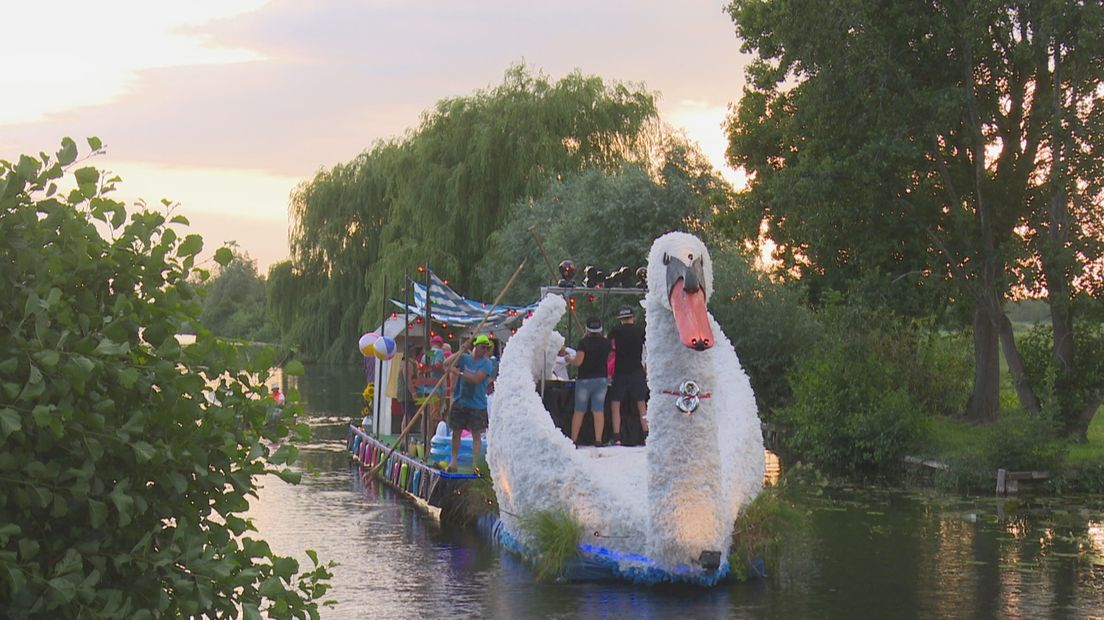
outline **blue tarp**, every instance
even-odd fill
[[[429,292],[427,296],[427,287],[422,283],[414,283],[413,304],[409,305],[394,299],[391,300],[395,305],[413,315],[425,316],[427,299],[429,297],[431,318],[435,321],[460,326],[473,326],[481,323],[492,303],[472,300],[457,293],[435,274],[431,272]],[[533,304],[522,306],[499,305],[487,320],[487,327],[504,325],[523,317],[535,309],[538,304]]]

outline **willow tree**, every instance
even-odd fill
[[[474,265],[487,249],[488,237],[503,225],[509,206],[519,199],[537,195],[550,180],[586,169],[614,170],[625,161],[645,159],[657,118],[653,96],[644,89],[575,72],[555,82],[516,65],[507,71],[503,84],[468,96],[446,99],[424,114],[419,126],[400,139],[378,144],[354,160],[322,172],[296,190],[292,198],[291,266],[277,266],[270,283],[283,327],[304,351],[339,360],[356,351],[349,345],[363,327],[378,322],[386,298],[400,296],[398,284],[420,264],[429,263],[465,292],[474,295],[487,294],[494,283],[478,282],[473,276]]]
[[[1039,400],[1029,387],[1002,304],[1013,290],[1045,290],[1054,315],[1055,357],[1073,360],[1072,300],[1092,282],[1074,286],[1074,278],[1100,259],[1101,147],[1104,13],[1099,2],[959,0],[903,5],[866,0],[768,2],[761,0],[734,0],[728,8],[746,50],[758,56],[748,70],[749,84],[729,123],[729,158],[751,172],[751,190],[744,199],[744,233],[753,238],[764,224],[768,236],[779,243],[782,264],[816,285],[845,290],[857,282],[873,283],[887,299],[908,293],[925,304],[946,295],[973,306],[975,377],[967,415],[978,422],[995,419],[999,406],[998,342],[1003,348],[1024,408],[1039,410]],[[1068,432],[1081,436],[1095,406],[1073,412],[1056,403]]]

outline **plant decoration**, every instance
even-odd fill
[[[578,556],[578,546],[582,538],[582,526],[568,513],[561,511],[541,511],[524,518],[519,525],[530,536],[529,545],[535,551],[534,566],[538,579],[545,581],[553,581],[562,575],[568,562]]]

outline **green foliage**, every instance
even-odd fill
[[[270,276],[270,297],[281,306],[273,310],[281,331],[307,354],[337,361],[357,355],[352,343],[365,326],[379,323],[388,297],[401,297],[402,277],[427,263],[470,297],[489,295],[500,283],[477,282],[473,268],[489,249],[489,237],[504,224],[512,204],[540,195],[551,180],[589,169],[616,171],[624,161],[644,161],[657,114],[652,96],[641,89],[574,72],[555,83],[520,66],[509,69],[502,85],[467,96],[443,100],[423,116],[421,124],[401,139],[376,144],[352,161],[321,172],[297,189],[292,198],[292,264],[276,266]]]
[[[864,0],[733,0],[727,7],[746,52],[756,54],[746,71],[748,87],[728,120],[729,161],[748,172],[749,188],[730,215],[729,228],[749,242],[772,239],[782,274],[798,273],[816,304],[830,291],[857,293],[869,304],[876,298],[903,316],[930,317],[956,301],[976,315],[977,325],[1000,325],[1000,304],[1016,289],[1047,296],[1062,344],[1076,293],[1088,290],[1097,300],[1103,287],[1104,241],[1098,220],[1104,198],[1104,87],[1104,5],[1048,0],[1028,3],[1007,1],[909,4]],[[979,368],[970,415],[981,422],[996,417],[999,383],[989,361],[996,358],[998,342],[987,329],[974,331]],[[1059,383],[1076,391],[1076,378],[1061,376]],[[1072,404],[1061,403],[1063,418],[1071,415]]]
[[[555,512],[542,511],[524,518],[519,525],[530,537],[529,544],[537,554],[534,560],[538,580],[552,581],[561,576],[567,563],[578,555],[578,546],[582,539],[582,526],[569,514],[561,511]]]
[[[1080,321],[1074,324],[1074,357],[1062,388],[1058,386],[1059,372],[1052,353],[1053,347],[1051,331],[1047,325],[1036,325],[1024,336],[1019,339],[1019,348],[1026,367],[1028,381],[1046,410],[1053,411],[1063,429],[1075,428],[1077,418],[1082,415],[1094,415],[1104,397],[1104,323]]]
[[[0,595],[7,617],[160,617],[227,616],[318,617],[317,601],[328,588],[328,572],[311,553],[313,565],[302,570],[294,559],[275,555],[264,541],[252,537],[253,524],[241,516],[261,474],[290,472],[267,464],[270,448],[263,440],[307,436],[306,425],[264,430],[263,380],[268,367],[249,362],[200,326],[195,345],[181,347],[174,335],[197,319],[202,307],[190,277],[203,242],[197,235],[180,235],[164,214],[145,210],[130,211],[109,196],[118,181],[89,166],[74,170],[78,149],[66,138],[56,156],[22,157],[15,163],[0,160],[0,237],[5,258],[0,267],[0,447]],[[57,189],[73,180],[75,188],[64,194]],[[100,141],[90,138],[89,147],[98,152]]]
[[[220,266],[214,275],[200,286],[203,306],[199,321],[214,334],[221,337],[258,342],[275,342],[276,332],[268,317],[265,279],[258,275],[255,260],[230,248],[223,247],[215,253]]]
[[[794,403],[781,412],[780,419],[792,429],[785,440],[786,448],[829,469],[851,473],[887,472],[898,466],[902,457],[924,437],[926,425],[920,402],[909,390],[910,375],[919,371],[915,357],[915,338],[893,318],[850,307],[835,307],[823,313],[826,335],[809,354],[799,359],[791,377]]]
[[[769,420],[776,409],[788,405],[792,399],[788,377],[797,359],[811,349],[819,336],[820,327],[814,315],[803,303],[805,291],[799,283],[772,282],[764,273],[754,268],[748,258],[732,243],[717,239],[710,242],[710,254],[714,263],[714,296],[710,304],[711,312],[731,341],[744,368],[749,374],[761,417]]]
[[[1046,414],[1029,414],[1022,411],[1011,411],[1003,414],[999,421],[987,429],[987,440],[984,445],[981,455],[991,471],[1001,468],[1011,471],[1040,470],[1054,470],[1062,464],[1066,454],[1066,444],[1057,438],[1058,428],[1054,419]]]
[[[646,255],[655,238],[668,231],[689,228],[707,216],[711,209],[716,190],[703,189],[699,186],[719,181],[708,171],[700,171],[693,177],[677,166],[665,170],[667,176],[655,179],[640,165],[629,164],[614,172],[593,169],[550,182],[539,198],[522,200],[514,204],[499,230],[490,237],[489,250],[479,263],[477,273],[483,282],[506,282],[523,256],[528,258],[528,268],[523,271],[513,289],[513,299],[518,303],[530,303],[541,285],[555,284],[561,278],[555,268],[561,259],[572,258],[578,269],[577,280],[581,282],[583,266],[593,265],[607,272],[625,265],[632,271],[646,263]],[[541,239],[544,254],[536,243],[535,238]],[[544,255],[553,264],[551,273]]]

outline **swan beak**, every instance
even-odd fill
[[[667,279],[670,304],[682,344],[687,347],[699,351],[703,351],[713,346],[714,340],[707,312],[705,292],[701,284],[704,278],[702,260],[699,256],[688,268],[680,259],[671,257],[667,265]]]

